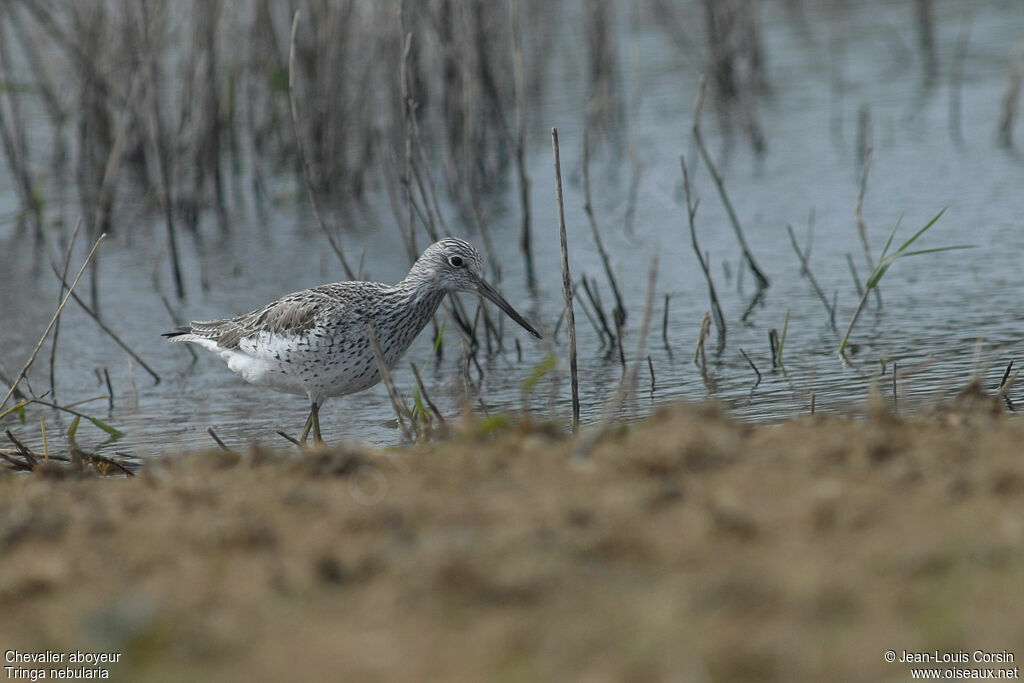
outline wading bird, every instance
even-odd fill
[[[427,247],[401,282],[393,285],[360,281],[349,281],[327,284],[292,293],[245,315],[209,321],[197,321],[163,335],[172,341],[192,343],[221,357],[230,369],[249,383],[282,392],[306,396],[312,406],[299,441],[305,443],[312,428],[315,441],[322,441],[318,411],[327,398],[355,393],[376,385],[382,379],[368,333],[373,328],[385,366],[393,368],[437,310],[444,296],[451,292],[475,292],[490,300],[531,334],[540,339],[540,333],[512,307],[482,275],[482,260],[476,248],[461,239],[447,238]]]

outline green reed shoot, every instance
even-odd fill
[[[859,302],[842,340],[838,352],[841,357],[846,359],[845,350],[851,333],[864,306],[869,293],[876,288],[892,264],[900,258],[935,253],[972,248],[976,245],[956,245],[914,250],[910,250],[911,246],[942,217],[946,209],[943,209],[897,249],[890,253],[890,248],[901,221],[898,220],[886,243],[875,269],[868,278]]]

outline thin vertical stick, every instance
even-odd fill
[[[58,319],[53,331],[53,342],[51,345],[49,365],[50,393],[55,402],[57,395],[55,383],[55,371],[56,357],[60,328],[60,323]],[[80,217],[77,221],[65,252],[61,279],[62,283],[66,282],[68,270],[70,266],[70,262],[74,245],[82,223],[82,219]],[[63,292],[63,288],[58,289],[57,303],[59,305]]]
[[[665,347],[670,351],[670,347],[668,337],[669,306],[671,294],[666,292],[664,300],[665,301],[662,325],[662,339]]]
[[[692,244],[707,282],[712,310],[718,330],[719,346],[724,345],[726,337],[726,325],[724,315],[721,309],[711,275],[707,259],[700,249],[697,238],[695,226],[695,217],[699,202],[695,202],[692,198],[688,167],[685,158],[680,156],[685,199],[687,206],[688,221]]]
[[[893,365],[892,384],[894,413],[898,415],[898,402],[897,379],[897,361],[894,360]]]
[[[724,181],[707,150],[700,128],[700,116],[706,91],[706,79],[703,75],[700,80],[698,95],[694,110],[694,122],[692,128],[693,135],[701,156],[708,168],[730,220],[746,261],[755,277],[758,283],[758,288],[763,289],[769,287],[769,280],[757,265],[745,239],[739,220],[725,190]]]
[[[577,348],[576,331],[573,304],[573,293],[569,268],[567,243],[558,135],[557,128],[552,128],[551,133],[553,148],[554,171],[556,184],[556,201],[558,210],[561,257],[561,265],[568,331],[569,343],[569,354],[572,400],[573,424],[573,433],[579,430],[580,412],[577,360]]]
[[[319,211],[312,180],[309,164],[305,154],[298,120],[298,116],[294,85],[294,69],[296,37],[300,11],[296,10],[292,21],[288,67],[288,88],[292,123],[312,211],[333,250],[339,259],[347,277],[353,281],[357,277],[348,264],[340,244],[326,224]]]

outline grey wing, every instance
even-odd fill
[[[300,335],[316,326],[331,301],[327,294],[316,289],[310,289],[288,295],[249,313],[236,317],[207,321],[195,321],[191,323],[191,333],[196,336],[216,340],[219,347],[238,348],[241,339],[255,336],[262,332],[277,334]]]

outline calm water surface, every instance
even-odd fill
[[[631,169],[626,152],[605,141],[593,154],[592,176],[597,215],[628,305],[626,357],[634,355],[650,257],[660,255],[654,320],[646,346],[656,375],[654,391],[645,362],[636,401],[625,417],[642,416],[658,405],[678,400],[719,400],[743,420],[772,421],[809,411],[813,392],[818,411],[848,412],[862,405],[874,381],[891,397],[893,361],[910,372],[897,383],[901,411],[947,399],[969,379],[977,350],[986,383],[997,384],[1006,362],[1018,356],[1024,331],[1021,292],[1023,156],[996,148],[993,142],[1010,59],[1020,53],[1024,14],[1014,2],[971,3],[971,30],[961,91],[963,147],[953,143],[949,132],[950,68],[964,17],[961,3],[936,3],[939,73],[933,84],[923,82],[910,3],[854,3],[844,12],[808,11],[808,32],[797,31],[778,3],[765,3],[762,14],[772,94],[759,103],[769,151],[758,161],[740,137],[726,150],[710,105],[704,119],[709,146],[719,155],[730,195],[758,262],[772,283],[744,321],[754,290],[752,276],[740,267],[740,250],[707,172],[701,166],[694,180],[700,203],[697,222],[702,248],[708,252],[728,326],[727,344],[719,354],[710,347],[707,379],[692,362],[701,319],[709,306],[706,286],[690,246],[682,199],[678,155],[696,160],[689,132],[698,73],[666,35],[653,27],[621,30],[621,55],[636,51],[635,73],[625,59],[625,88],[640,94],[632,125],[637,158],[643,167],[632,234],[624,228]],[[101,305],[106,320],[164,379],[157,385],[71,303],[62,321],[56,367],[57,395],[62,404],[107,393],[101,371],[108,369],[114,391],[113,409],[102,400],[81,407],[127,432],[116,444],[90,426],[79,430],[83,445],[146,457],[181,447],[208,446],[210,425],[229,443],[279,442],[275,429],[300,430],[307,410],[304,400],[247,386],[208,353],[192,356],[158,336],[173,325],[157,290],[171,292],[163,227],[140,204],[127,218],[143,223],[110,238],[100,258]],[[606,306],[612,299],[584,215],[579,163],[584,89],[582,40],[568,40],[558,55],[543,111],[535,112],[529,152],[538,287],[528,292],[517,247],[518,215],[514,184],[486,201],[507,298],[549,333],[563,308],[548,129],[560,128],[572,272],[596,277]],[[241,207],[229,217],[234,225],[257,224],[202,245],[182,237],[188,297],[181,312],[194,320],[243,313],[288,292],[344,277],[307,210],[304,194],[291,177],[281,180],[269,215]],[[946,213],[920,247],[970,243],[976,249],[897,261],[882,283],[883,308],[869,306],[852,336],[860,349],[849,366],[835,355],[839,340],[796,260],[785,229],[791,223],[802,245],[812,240],[810,264],[823,289],[838,300],[837,326],[842,333],[859,299],[846,262],[849,253],[864,278],[867,270],[853,219],[859,179],[855,156],[857,111],[869,105],[875,149],[863,211],[875,257],[899,217],[906,237],[945,207]],[[9,222],[0,225],[0,360],[9,375],[18,371],[52,314],[58,292],[48,267],[35,268]],[[566,418],[569,408],[564,328],[557,337],[558,369],[525,395],[522,382],[551,349],[507,321],[505,352],[480,359],[485,373],[480,395],[490,411],[529,409]],[[361,253],[368,278],[389,282],[400,279],[409,267],[384,196],[347,216],[346,246],[352,256]],[[380,388],[328,402],[320,419],[328,437],[389,445],[400,440],[386,393]],[[577,309],[583,420],[594,420],[622,372],[617,355],[601,347],[597,333]],[[442,362],[436,362],[429,327],[406,356],[423,368],[430,393],[446,414],[457,414],[463,392],[459,339],[449,323]],[[771,370],[768,330],[782,330],[788,314],[784,372]],[[48,389],[48,346],[29,377],[37,395]],[[10,177],[0,175],[0,215],[17,207]],[[412,395],[413,375],[404,362],[394,375],[405,397]],[[38,423],[12,426],[28,443],[39,444]],[[671,294],[666,346],[661,336],[665,293]],[[455,233],[481,243],[474,230],[457,228],[453,211],[449,219]],[[739,350],[744,349],[763,375],[760,384]],[[67,426],[67,417],[53,413],[47,423]],[[471,311],[477,299],[462,295]]]

